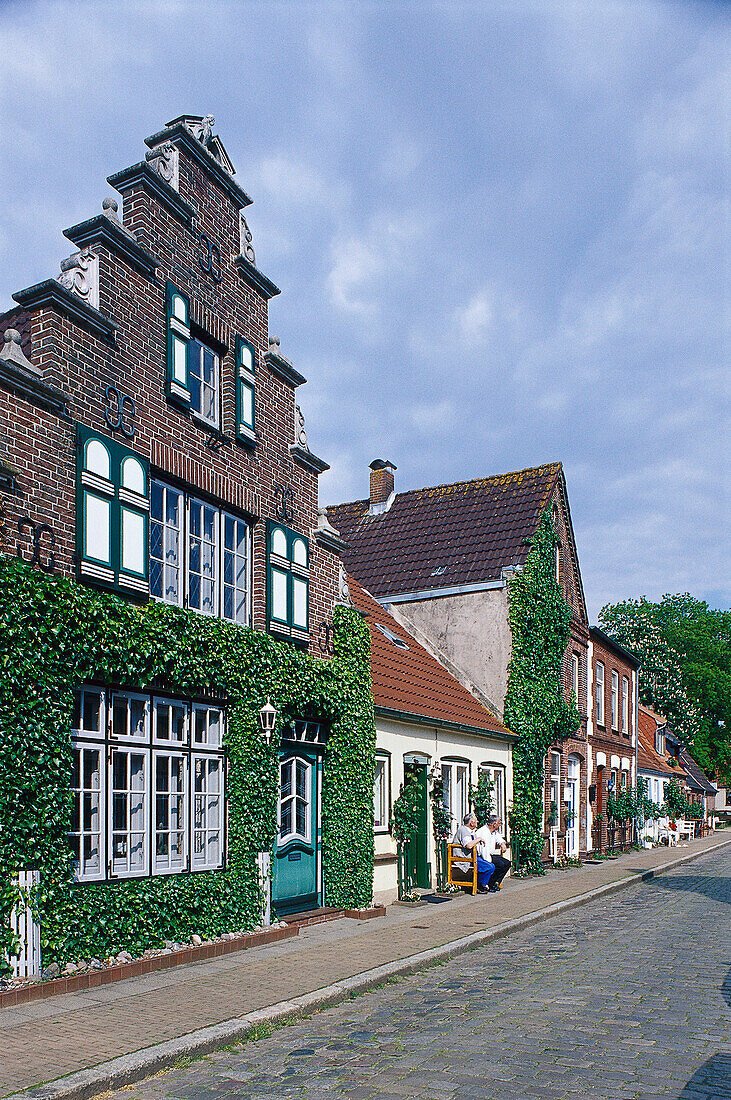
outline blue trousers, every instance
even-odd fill
[[[495,870],[495,865],[479,856],[477,856],[478,885],[482,887],[488,887],[489,881]]]

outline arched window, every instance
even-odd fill
[[[270,631],[301,641],[307,641],[309,629],[309,543],[305,537],[281,525],[270,522],[268,538],[269,552],[267,575],[268,602],[268,621]]]

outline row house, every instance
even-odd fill
[[[546,755],[544,781],[544,859],[583,854],[591,844],[588,818],[589,752],[588,733],[589,627],[563,469],[557,463],[490,477],[400,493],[395,492],[395,464],[379,458],[370,465],[370,498],[328,508],[328,515],[348,545],[344,559],[349,572],[429,648],[430,652],[498,718],[502,720],[512,648],[508,601],[508,579],[524,565],[543,513],[550,510],[557,535],[555,558],[556,579],[571,611],[570,639],[561,674],[566,700],[579,704],[580,724],[574,736],[554,744]]]
[[[658,807],[664,804],[668,783],[675,778],[690,805],[699,803],[702,807],[701,828],[713,827],[714,814],[718,792],[715,786],[668,726],[666,719],[641,704],[638,713],[638,744],[637,775],[644,780],[647,795]],[[657,842],[660,831],[667,828],[669,819],[666,817],[647,822],[643,834],[646,839]]]
[[[328,739],[339,714],[311,685],[327,683],[326,665],[339,669],[333,615],[343,593],[342,542],[318,510],[318,476],[328,466],[310,450],[295,391],[305,382],[269,332],[268,305],[279,289],[258,267],[245,212],[250,203],[210,117],[181,116],[147,139],[144,159],[107,178],[122,200],[104,199],[102,212],[64,231],[76,250],[61,266],[60,274],[14,294],[16,307],[0,316],[0,473],[2,556],[142,607],[174,609],[190,622],[191,646],[200,645],[200,622],[208,622],[210,645],[233,638],[232,629],[267,637],[259,666],[278,674],[298,701],[284,713],[265,676],[252,688],[253,669],[241,666],[226,683],[194,684],[185,690],[165,667],[146,683],[79,682],[69,736],[73,742],[71,846],[77,883],[124,885],[125,880],[226,871],[228,838],[240,832],[228,794],[232,764],[245,772],[247,761],[230,757],[227,693],[247,690],[263,708],[264,735],[281,734],[273,899],[279,914],[326,904],[329,859],[322,818],[327,798]],[[355,817],[370,822],[370,782],[366,781],[367,803],[352,807]],[[365,746],[361,767],[372,767],[372,747]],[[341,716],[339,737],[348,739],[350,726]],[[367,661],[361,686],[368,695]],[[372,850],[364,851],[367,878]]]
[[[589,792],[588,825],[593,848],[601,852],[609,843],[614,833],[606,810],[609,796],[636,787],[637,718],[639,661],[595,626],[589,629],[589,659],[590,679],[587,692],[589,756]]]
[[[437,887],[437,854],[433,831],[431,780],[439,776],[453,835],[470,806],[470,791],[483,775],[491,779],[493,811],[505,821],[512,794],[512,768],[511,749],[516,737],[416,639],[414,628],[407,630],[404,620],[382,606],[351,576],[348,589],[354,604],[367,623],[371,633],[371,662],[376,734],[376,761],[374,787],[374,901],[387,904],[398,896],[397,847],[392,835],[392,809],[405,780],[411,775],[417,779],[419,794],[419,816],[416,835],[408,849],[410,881],[418,888]]]

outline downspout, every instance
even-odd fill
[[[633,692],[633,718],[634,758],[634,772],[635,792],[637,789],[638,783],[638,686],[640,666],[632,672]],[[638,843],[638,824],[635,818],[635,843]]]

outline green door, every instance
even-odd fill
[[[405,776],[416,775],[418,782],[418,831],[414,840],[409,844],[406,854],[408,870],[413,883],[416,887],[428,889],[431,885],[431,867],[429,859],[428,810],[428,792],[427,767],[425,763],[406,761],[405,766]]]
[[[280,755],[280,790],[278,808],[278,828],[275,846],[272,897],[274,907],[278,916],[315,908],[321,906],[321,894],[319,886],[319,871],[321,838],[319,804],[319,776],[321,761],[319,756],[303,747],[284,749]]]

